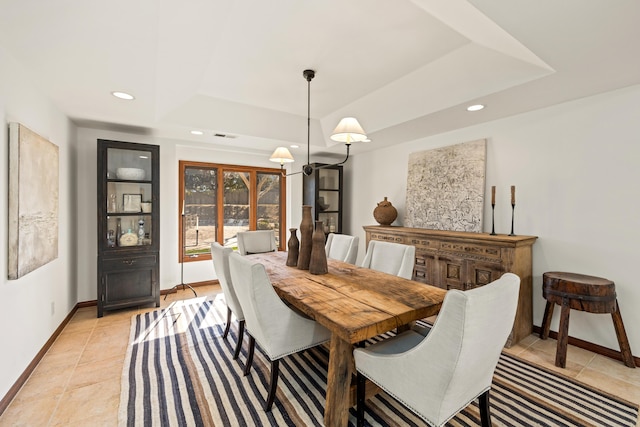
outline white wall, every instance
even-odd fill
[[[77,302],[76,278],[74,268],[76,261],[76,207],[75,186],[76,176],[75,129],[71,122],[40,92],[28,77],[29,71],[21,67],[5,50],[0,47],[0,113],[2,130],[0,134],[0,158],[2,174],[0,181],[0,208],[2,212],[0,226],[0,299],[2,306],[0,313],[0,340],[2,347],[0,354],[0,398],[4,396]],[[8,280],[8,220],[8,122],[19,122],[59,146],[59,229],[58,258],[36,270],[16,280]]]
[[[78,193],[82,202],[78,208],[78,228],[81,232],[78,243],[79,252],[83,260],[78,263],[78,301],[96,300],[97,290],[96,280],[97,270],[97,238],[95,197],[97,169],[97,139],[107,139],[160,145],[160,222],[161,226],[160,249],[160,289],[169,289],[180,283],[180,265],[178,259],[178,234],[179,230],[178,203],[178,161],[183,160],[240,165],[261,166],[272,168],[279,166],[268,160],[270,153],[252,153],[201,143],[161,139],[148,136],[137,135],[82,128],[78,130],[79,152],[79,176],[87,177],[78,181]],[[300,209],[291,209],[292,206],[300,206],[302,198],[302,179],[300,174],[287,178],[287,227],[291,224],[299,224],[301,217]],[[192,283],[216,279],[211,260],[184,263],[184,283]]]
[[[638,261],[637,245],[640,239],[640,85],[420,140],[357,156],[353,160],[349,179],[345,181],[352,199],[347,222],[351,226],[347,231],[361,237],[359,261],[364,257],[364,232],[360,226],[375,223],[372,213],[377,203],[387,196],[400,213],[395,225],[401,225],[404,217],[408,157],[410,153],[484,138],[488,139],[485,195],[490,194],[491,185],[496,185],[496,233],[509,233],[511,216],[509,185],[516,185],[515,234],[539,236],[533,251],[533,294],[534,324],[540,326],[544,310],[542,294],[542,274],[547,271],[568,271],[604,277],[614,281],[623,318],[633,353],[640,356],[640,312],[636,308],[640,302],[640,292],[635,265]],[[619,350],[610,316],[571,311],[570,335],[593,343]],[[491,209],[488,201],[485,205],[484,231],[491,231]],[[556,310],[551,328],[557,332],[559,310]]]

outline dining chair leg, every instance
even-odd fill
[[[365,387],[366,379],[364,375],[357,371],[356,395],[357,411],[357,427],[364,427],[364,413],[366,409],[365,398]]]
[[[242,347],[244,331],[245,323],[245,321],[243,320],[239,322],[239,330],[238,335],[237,342],[233,358],[233,360],[237,360],[239,356]]]
[[[249,335],[249,350],[248,354],[244,371],[244,376],[248,375],[250,371],[254,354],[255,340],[253,336]]]
[[[223,338],[227,339],[226,338],[230,329],[232,313],[231,309],[228,306],[227,311],[227,316],[226,325],[225,329],[223,333]]]
[[[279,359],[271,362],[271,372],[270,389],[263,409],[267,412],[271,411],[271,408],[275,398],[277,387],[279,372]]]
[[[479,406],[481,418],[481,427],[492,427],[490,412],[490,403],[489,401],[490,389],[482,393],[479,397]]]

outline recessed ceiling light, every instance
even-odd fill
[[[299,148],[299,145],[293,144],[289,146],[292,148]]]
[[[472,112],[481,110],[485,108],[485,106],[481,104],[476,104],[467,107],[467,111],[468,111]]]
[[[190,133],[194,135],[203,135],[204,133],[203,131],[197,130],[192,130]]]
[[[114,96],[118,98],[126,100],[132,100],[136,98],[132,95],[124,92],[117,91],[111,92],[113,96]]]

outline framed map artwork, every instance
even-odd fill
[[[458,231],[481,232],[483,225],[483,214],[486,154],[486,139],[414,153],[409,156],[406,204],[405,227]]]

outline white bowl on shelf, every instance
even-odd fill
[[[119,179],[130,180],[143,180],[145,177],[145,170],[137,168],[118,168],[116,172]]]

